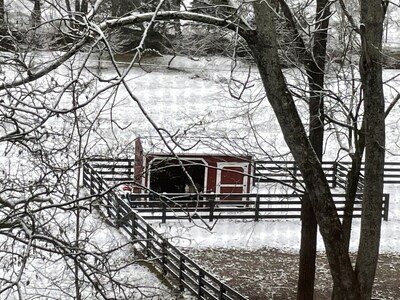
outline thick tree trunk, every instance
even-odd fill
[[[361,233],[356,268],[357,277],[360,284],[361,295],[362,299],[370,299],[375,275],[379,252],[381,223],[382,217],[383,175],[385,155],[385,113],[383,89],[382,74],[382,55],[383,15],[382,1],[372,0],[363,0],[361,3],[361,39],[362,51],[360,61],[360,72],[362,84],[364,103],[365,137],[365,180],[367,183],[364,188],[361,228]]]
[[[121,5],[120,0],[112,0],[111,3],[111,16],[116,17],[119,15],[120,7]]]
[[[298,165],[304,179],[316,217],[324,243],[334,283],[339,286],[344,299],[359,299],[359,288],[356,277],[351,264],[350,258],[344,244],[342,228],[336,210],[327,180],[319,160],[307,136],[291,95],[287,87],[280,65],[275,24],[274,19],[275,15],[271,8],[272,3],[254,3],[257,31],[256,36],[248,37],[248,43],[253,52],[269,100],[281,127],[285,140],[291,151]]]
[[[82,0],[80,10],[81,8],[81,12],[85,14],[88,12],[88,0]]]
[[[75,12],[77,13],[81,11],[81,5],[80,0],[75,0]]]
[[[40,25],[41,21],[41,5],[40,0],[35,0],[34,3],[34,7],[31,15],[32,21],[32,26],[34,26],[35,27]]]
[[[4,0],[0,0],[0,32],[1,34],[3,30],[2,30],[5,26],[6,25],[5,22],[5,15],[4,4]]]
[[[347,177],[346,198],[346,202],[343,215],[343,221],[342,221],[345,240],[346,244],[346,247],[349,251],[350,237],[351,239],[352,218],[354,207],[355,200],[358,189],[359,182],[363,156],[365,148],[365,123],[364,121],[360,130],[355,129],[356,135],[355,148],[355,152],[352,158],[352,163],[350,171],[348,173]]]
[[[360,178],[360,174],[362,162],[362,159],[365,147],[364,122],[361,129],[358,134],[355,129],[357,138],[356,145],[356,150],[352,158],[352,165],[350,170],[347,175],[346,202],[343,213],[342,228],[343,228],[344,240],[346,250],[348,253],[350,243],[354,206]],[[335,286],[334,287],[332,295],[332,300],[341,300],[340,295],[339,288]]]
[[[300,256],[299,263],[299,273],[297,293],[297,300],[304,300],[313,299],[314,295],[315,274],[316,266],[317,235],[317,223],[312,205],[308,193],[307,193],[302,197],[301,218],[302,225],[301,230]]]
[[[325,0],[318,0],[316,10],[316,25],[314,35],[313,53],[312,58],[305,61],[309,81],[310,97],[309,101],[310,129],[309,136],[311,144],[320,162],[322,162],[324,137],[324,99],[323,90],[324,86],[327,36],[329,24],[329,2]],[[302,207],[302,221],[301,242],[297,299],[302,300],[313,299],[314,291],[315,273],[317,238],[317,222],[310,200],[309,195],[304,195]]]
[[[65,3],[67,11],[69,18],[69,26],[72,28],[74,28],[74,13],[73,13],[70,0],[65,0]]]

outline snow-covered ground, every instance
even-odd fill
[[[133,75],[132,85],[152,119],[160,126],[178,135],[187,146],[192,141],[202,140],[201,146],[194,151],[203,151],[208,147],[213,151],[240,151],[262,157],[266,153],[272,156],[285,153],[287,148],[283,141],[278,125],[267,102],[262,100],[263,94],[255,67],[251,69],[240,63],[234,75],[242,80],[250,74],[250,84],[254,87],[244,92],[244,100],[238,100],[231,97],[227,88],[231,66],[229,59],[214,58],[195,61],[185,58],[178,58],[170,65],[175,69],[163,70],[166,58],[158,58],[148,64],[147,68],[152,71],[140,77]],[[265,220],[257,222],[219,220],[209,232],[201,222],[193,223],[182,221],[156,225],[160,230],[170,236],[175,244],[184,247],[220,247],[251,248],[269,247],[296,252],[299,248],[300,232],[300,220]],[[389,222],[383,221],[381,253],[400,253],[400,185],[387,185],[384,191],[390,194]],[[400,127],[398,116],[400,112],[399,105],[397,105],[387,119],[387,161],[397,161],[400,153],[399,147]],[[142,126],[133,129],[134,134],[143,138],[147,147],[152,151],[160,145],[159,139],[149,124],[145,125],[143,117],[132,101],[126,100],[124,107],[129,110],[136,121],[141,120]],[[399,70],[386,70],[384,74],[386,79],[395,79],[385,87],[388,104],[396,95],[399,84],[397,77]],[[336,159],[338,143],[331,134],[328,138],[330,143],[325,150],[326,159]],[[351,244],[351,251],[357,251],[360,220],[354,220],[354,228]],[[303,83],[296,71],[286,70],[287,75],[299,88]],[[323,251],[323,242],[319,236],[318,250]],[[337,78],[333,77],[329,79],[332,86],[336,84]],[[333,88],[339,95],[343,90]],[[122,121],[125,112],[121,112],[120,116]],[[257,128],[257,134],[251,129]],[[133,74],[141,71],[136,69]],[[255,147],[255,142],[261,142]],[[166,149],[161,145],[160,149]]]
[[[174,244],[181,247],[189,247],[201,249],[210,248],[230,248],[245,249],[272,248],[295,253],[300,249],[300,238],[301,224],[300,220],[263,220],[256,222],[252,221],[232,220],[220,220],[212,224],[205,219],[205,224],[199,221],[190,222],[186,221],[169,221],[165,224],[157,223],[155,227],[169,237]],[[400,185],[394,185],[385,187],[385,192],[390,193],[390,198],[389,221],[382,221],[381,242],[380,252],[387,254],[400,254]],[[360,220],[356,218],[353,222],[353,229],[350,247],[351,252],[357,252],[360,224]],[[318,234],[318,251],[324,251],[324,247],[322,239]],[[207,226],[213,227],[211,231],[207,229]]]
[[[161,143],[159,133],[165,133],[164,129],[174,135],[175,140],[185,147],[190,147],[201,141],[192,151],[249,154],[259,157],[287,155],[288,151],[270,107],[265,98],[255,67],[250,67],[239,63],[234,72],[235,77],[239,81],[230,81],[232,63],[229,59],[215,58],[193,60],[186,58],[176,58],[169,69],[165,68],[169,57],[144,60],[143,69],[136,67],[127,75],[128,86],[139,100],[149,118],[145,118],[137,103],[130,98],[125,88],[119,88],[116,99],[106,109],[102,108],[103,101],[110,95],[109,91],[100,94],[87,110],[94,109],[98,113],[95,120],[95,130],[90,136],[88,154],[111,155],[122,158],[128,157],[132,158],[134,154],[133,143],[137,137],[141,136],[146,151],[165,151],[165,146]],[[230,247],[252,249],[263,247],[277,248],[286,251],[297,252],[299,248],[300,224],[299,220],[271,220],[258,222],[230,221],[218,221],[209,232],[202,223],[190,223],[185,221],[156,224],[156,228],[167,234],[176,245],[183,247]],[[383,222],[381,253],[400,253],[400,186],[386,186],[386,192],[390,193],[389,222]],[[108,227],[92,216],[88,216],[88,223],[97,235],[92,238],[102,249],[122,243],[127,239],[117,231]],[[387,152],[387,161],[398,161],[399,149],[400,126],[398,116],[400,110],[398,104],[387,120],[388,135]],[[165,286],[157,282],[155,276],[136,264],[119,276],[138,279],[137,285],[153,286],[164,291]],[[110,78],[115,74],[107,62],[101,61],[101,69],[96,69],[100,62],[93,56],[90,61],[91,71],[98,72],[106,78]],[[330,144],[325,150],[327,159],[336,159],[338,146],[337,135],[331,133],[327,138]],[[11,167],[17,161],[22,164],[22,157],[3,156],[0,162],[0,167],[5,173],[13,171]],[[297,71],[285,70],[289,81],[301,89],[304,84],[304,78]],[[393,80],[385,89],[388,103],[396,94],[397,81]],[[355,220],[351,247],[351,251],[356,251],[359,226],[359,221]],[[46,126],[63,129],[63,123],[55,117]],[[68,107],[71,99],[66,95],[60,101],[60,109]],[[384,73],[386,78],[394,78],[399,74],[398,70],[389,70]],[[116,252],[118,262],[120,254],[125,260],[130,251],[128,246],[123,254]],[[98,90],[107,84],[96,82],[93,86],[93,90]],[[240,90],[248,77],[250,89]],[[168,138],[169,145],[178,152],[182,151]],[[66,74],[64,69],[55,74],[57,80]],[[332,110],[338,111],[338,119],[342,118],[339,107],[332,106]],[[305,104],[299,103],[299,111],[306,112]],[[243,99],[235,99],[231,94],[239,95],[243,91]],[[39,56],[49,59],[50,53],[43,53]],[[163,130],[158,132],[148,120]],[[323,244],[320,238],[318,249],[323,251]],[[336,78],[331,77],[331,85],[335,86]],[[338,157],[342,158],[346,155],[341,152]],[[169,298],[169,292],[161,294]],[[127,65],[120,63],[122,69]],[[226,87],[230,83],[231,91]],[[338,94],[343,91],[338,88]]]

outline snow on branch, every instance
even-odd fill
[[[192,21],[222,27],[236,31],[237,27],[239,27],[239,34],[245,36],[246,36],[251,28],[243,28],[239,26],[235,23],[227,19],[225,19],[203,14],[185,11],[165,11],[157,13],[156,20],[172,20],[176,19]],[[129,25],[150,21],[153,18],[154,14],[153,12],[149,13],[137,14],[132,14],[128,16],[115,19],[107,20],[101,23],[99,27],[103,29]]]
[[[87,27],[90,31],[85,31],[85,35],[65,53],[57,59],[55,60],[27,70],[26,74],[20,74],[19,79],[14,79],[10,81],[4,81],[0,83],[0,90],[16,87],[36,80],[42,77],[61,66],[65,62],[84,47],[89,41],[93,40],[93,34],[97,32],[99,35],[98,28],[104,30],[108,28],[113,28],[135,24],[152,21],[159,21],[176,20],[176,19],[192,21],[216,26],[232,30],[236,32],[246,39],[254,30],[247,26],[242,27],[230,20],[192,12],[184,11],[165,11],[161,12],[154,12],[139,14],[132,14],[128,16],[115,19],[109,19],[97,25],[86,17]],[[95,43],[104,38],[104,35],[100,34]],[[92,17],[93,12],[91,11],[88,17]]]

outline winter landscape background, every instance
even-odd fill
[[[67,49],[75,44],[66,40],[66,49],[55,51],[45,50],[43,35],[35,36],[30,29],[25,33],[30,39],[32,48],[0,52],[1,119],[0,142],[0,212],[1,216],[0,261],[0,299],[73,299],[80,295],[81,299],[162,299],[191,298],[187,291],[181,294],[159,275],[147,260],[139,255],[134,243],[97,210],[92,210],[92,201],[81,181],[81,161],[92,157],[133,158],[135,140],[140,137],[146,152],[169,152],[168,148],[179,154],[188,148],[190,152],[249,155],[257,159],[293,160],[267,98],[255,62],[217,55],[197,56],[196,48],[175,57],[170,54],[143,56],[139,64],[130,65],[135,54],[123,54],[115,61],[107,51],[94,51],[89,47],[83,49],[53,69],[52,65],[68,55]],[[249,277],[254,281],[267,281],[267,286],[259,287],[260,299],[283,299],[295,296],[296,283],[286,279],[295,271],[287,266],[280,268],[275,276],[241,273],[227,276],[225,269],[260,271],[257,264],[258,257],[282,257],[281,264],[297,265],[295,257],[299,251],[301,222],[297,220],[265,220],[257,222],[228,220],[212,223],[182,220],[165,223],[153,222],[154,227],[176,245],[217,273],[225,280]],[[327,115],[339,123],[349,125],[348,112],[358,109],[353,102],[359,99],[360,77],[357,70],[358,53],[349,51],[347,64],[333,61],[326,66]],[[383,192],[390,194],[389,220],[383,222],[380,251],[386,268],[391,271],[399,270],[400,240],[400,185],[386,185]],[[327,122],[323,158],[329,160],[348,161],[353,151],[347,127]],[[307,76],[302,68],[284,67],[285,78],[293,94],[304,125],[308,127]],[[386,162],[398,162],[400,153],[400,107],[397,103],[386,119]],[[34,2],[21,1],[4,1],[12,29],[30,23]],[[388,67],[383,71],[386,106],[399,95],[399,71]],[[316,285],[322,299],[332,289],[322,239],[318,236],[319,266],[327,280]],[[397,6],[392,6],[386,27],[385,46],[393,50],[397,47]],[[381,278],[374,296],[386,299],[399,299],[400,287]],[[42,20],[48,21],[61,15],[68,20],[67,12],[54,10],[58,1],[44,1]],[[360,227],[360,220],[354,220],[350,249],[351,254],[357,252]],[[255,184],[253,192],[278,192],[284,189],[277,184]],[[101,17],[95,25],[90,18],[87,24],[93,35],[104,23]],[[32,81],[29,76],[43,70],[47,74]],[[335,30],[330,36],[331,45],[338,46]],[[79,25],[74,32],[78,37],[84,30]],[[278,294],[289,286],[292,290],[287,294]],[[249,262],[241,258],[250,253]],[[339,23],[334,17],[334,30]],[[246,294],[246,286],[239,286]]]

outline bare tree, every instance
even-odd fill
[[[0,3],[0,28],[2,28],[3,29],[5,25],[5,15],[4,4],[4,0],[1,0]]]
[[[381,215],[379,211],[382,205],[383,183],[383,176],[385,156],[385,105],[383,91],[382,68],[382,43],[383,31],[384,9],[381,2],[368,0],[361,2],[361,20],[360,24],[361,44],[360,72],[361,78],[364,103],[365,123],[365,179],[368,184],[365,186],[364,193],[363,215],[361,227],[361,232],[359,248],[356,266],[356,272],[360,287],[361,295],[362,299],[369,299],[372,295],[372,288],[374,280],[379,251],[381,224]]]
[[[92,21],[102,1],[97,1],[91,10],[80,21],[82,30],[71,35],[73,41],[65,53],[46,63],[37,63],[28,56],[15,53],[7,57],[12,66],[13,79],[0,83],[0,88],[8,102],[3,105],[4,132],[0,141],[7,143],[4,151],[11,149],[18,152],[21,148],[35,166],[60,166],[52,157],[62,156],[72,147],[72,143],[53,149],[45,144],[55,145],[46,138],[56,136],[59,131],[44,130],[49,119],[59,116],[66,117],[93,103],[96,96],[117,86],[123,86],[128,92],[130,98],[140,106],[140,101],[134,96],[125,80],[128,71],[120,71],[116,66],[116,78],[106,80],[107,85],[86,98],[88,89],[92,84],[92,80],[83,80],[84,67],[78,69],[74,78],[63,85],[54,83],[57,78],[50,79],[53,70],[62,69],[68,59],[72,58],[85,47],[93,50],[101,41],[107,49],[111,49],[103,30],[133,24],[150,23],[183,19],[225,28],[241,36],[253,53],[268,99],[275,113],[287,144],[303,176],[310,203],[323,238],[335,288],[335,299],[370,299],[378,254],[381,211],[384,152],[384,116],[381,60],[383,14],[380,1],[363,1],[361,7],[362,22],[358,29],[362,43],[360,63],[365,117],[365,132],[366,166],[366,181],[372,184],[365,190],[362,223],[362,234],[356,268],[353,268],[348,251],[348,244],[332,198],[331,191],[321,165],[320,143],[323,137],[324,114],[321,94],[324,84],[326,38],[329,16],[329,2],[317,1],[314,57],[308,63],[311,121],[309,135],[298,112],[292,91],[284,77],[279,52],[280,48],[277,22],[279,15],[279,2],[284,5],[284,1],[270,1],[253,2],[254,19],[249,21],[234,13],[227,17],[221,17],[207,6],[206,12],[178,11],[161,11],[164,0],[159,2],[155,10],[148,13],[134,14],[98,23]],[[67,259],[73,258],[77,250],[70,248],[71,243],[53,236],[48,242],[43,236],[52,232],[43,230],[38,224],[46,223],[25,211],[43,212],[43,205],[49,201],[41,196],[57,190],[60,204],[47,204],[67,211],[75,204],[83,209],[85,198],[77,200],[72,194],[58,188],[57,183],[66,179],[62,176],[75,168],[83,157],[75,157],[72,164],[59,168],[50,168],[52,176],[48,179],[45,167],[39,181],[52,179],[53,184],[50,190],[44,185],[21,183],[14,177],[12,181],[20,184],[19,188],[5,186],[1,200],[4,206],[4,235],[30,246],[34,241],[47,242]],[[61,96],[54,101],[41,95],[50,95],[39,89],[27,92],[22,88],[42,81],[45,77],[53,90],[61,90],[64,96],[71,87],[79,85],[77,100],[72,102],[72,106],[61,106]],[[106,271],[97,269],[94,276],[90,276],[91,266],[79,259],[75,259],[75,277],[79,272],[103,297],[107,296],[103,289],[97,288],[95,276],[112,276]],[[80,128],[90,128],[84,134],[80,131],[78,140],[82,141],[86,135],[96,134],[95,126],[96,120],[88,118]],[[135,56],[128,66],[129,70],[137,59],[144,45],[140,42]],[[9,201],[19,191],[28,191],[28,197],[20,195],[21,200]],[[13,232],[16,228],[25,235],[27,239],[21,239]],[[16,286],[21,282],[17,277],[7,288]],[[51,252],[44,244],[35,247]],[[147,26],[143,34],[143,39],[152,26]],[[21,101],[24,97],[32,97],[31,102]],[[85,151],[77,153],[88,153],[89,144],[85,144]],[[82,292],[76,287],[76,297]],[[70,141],[77,137],[68,136]],[[84,255],[92,255],[83,250]],[[64,128],[62,132],[69,132]]]
[[[166,293],[155,287],[141,287],[131,278],[137,269],[137,257],[125,255],[133,252],[134,241],[118,235],[118,231],[110,232],[115,237],[106,239],[99,243],[101,235],[111,228],[101,221],[101,214],[94,218],[95,211],[90,211],[96,200],[80,188],[80,167],[82,162],[96,155],[110,156],[122,153],[128,145],[121,145],[115,137],[126,129],[116,117],[110,117],[116,105],[115,97],[117,82],[105,75],[101,84],[101,73],[91,57],[99,42],[98,38],[93,41],[90,32],[97,28],[80,26],[80,32],[60,25],[59,18],[70,18],[60,14],[54,19],[45,21],[61,35],[70,34],[72,42],[68,44],[66,53],[61,54],[49,51],[36,53],[28,42],[15,40],[16,47],[11,51],[1,53],[1,80],[3,87],[0,92],[0,151],[1,155],[0,210],[0,250],[1,254],[0,291],[1,297],[20,299],[27,297],[58,298],[99,298],[103,299],[120,298],[130,299],[151,297]],[[19,82],[19,78],[35,76],[36,71],[44,72],[33,80],[23,80]],[[79,53],[83,46],[90,48],[87,53]],[[78,21],[79,26],[88,20],[87,16]],[[33,25],[26,30],[34,33],[37,28]],[[58,7],[58,12],[64,12],[63,7]],[[103,135],[109,135],[112,139],[105,139]]]
[[[41,9],[41,5],[40,0],[35,0],[34,2],[34,6],[31,17],[32,19],[32,25],[35,27],[40,25],[42,16]]]
[[[359,285],[352,267],[341,232],[342,228],[333,204],[332,197],[319,161],[305,133],[292,98],[288,90],[279,65],[277,38],[275,32],[274,11],[265,2],[261,4],[255,4],[257,31],[249,34],[242,32],[253,52],[260,71],[269,100],[281,125],[287,143],[295,159],[298,163],[307,186],[307,190],[310,194],[310,198],[325,244],[334,282],[340,289],[338,297],[342,299],[357,299],[360,295]],[[381,203],[382,195],[374,199]],[[208,21],[204,17],[203,21]]]
[[[309,131],[309,138],[319,160],[323,162],[324,126],[324,89],[325,67],[327,52],[327,44],[329,23],[331,15],[330,10],[330,3],[327,1],[317,1],[315,7],[315,12],[314,29],[310,30],[313,35],[308,39],[313,43],[307,47],[307,39],[303,38],[299,28],[301,25],[297,22],[298,18],[295,17],[286,1],[280,1],[280,5],[290,34],[288,41],[295,41],[296,46],[294,50],[305,69],[308,77],[309,97],[308,101],[309,105],[309,116],[310,120]],[[300,257],[299,278],[297,299],[309,299],[313,297],[314,293],[314,285],[317,233],[317,223],[313,209],[307,192],[303,197],[302,212],[302,227]]]

